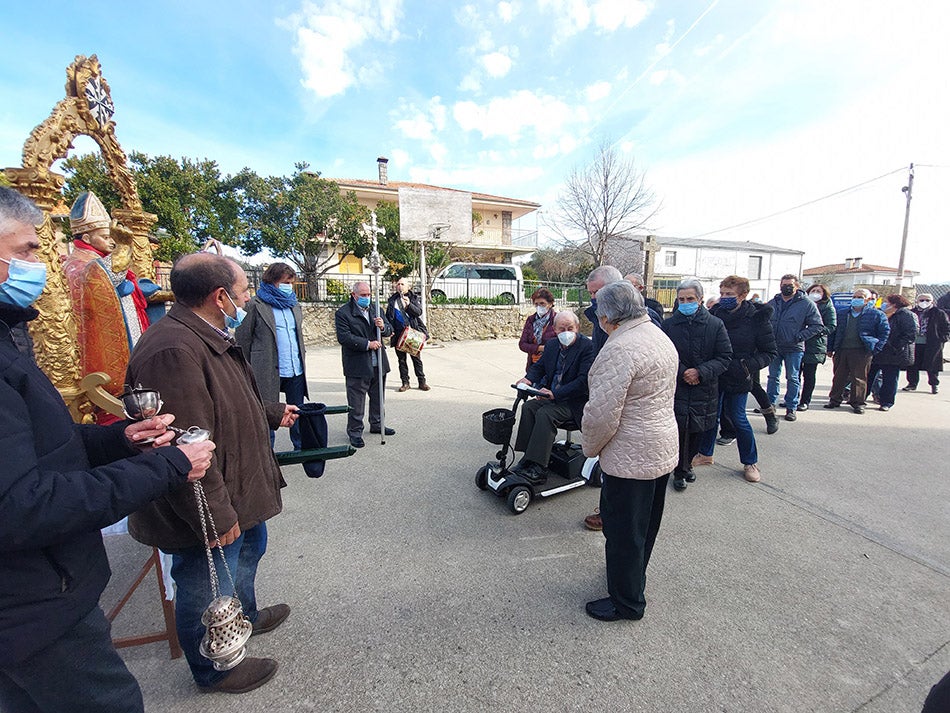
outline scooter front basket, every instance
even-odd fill
[[[482,430],[484,439],[490,443],[497,445],[504,445],[509,443],[515,422],[515,411],[505,408],[497,408],[483,413],[482,418]]]

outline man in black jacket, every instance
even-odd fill
[[[409,328],[422,332],[428,337],[428,331],[422,319],[422,307],[420,295],[411,291],[407,278],[403,277],[394,282],[395,291],[388,300],[386,316],[393,329],[390,346],[396,347],[404,331]],[[421,391],[429,391],[420,354],[410,354],[396,350],[401,381],[399,392],[409,391],[410,385],[408,363],[407,357],[411,357],[415,374]]]
[[[603,265],[591,271],[587,277],[586,288],[591,298],[591,305],[584,311],[584,315],[593,325],[591,338],[596,356],[607,339],[607,333],[600,327],[596,312],[596,294],[604,285],[622,280],[623,276],[617,268],[609,265]]]
[[[591,340],[578,333],[579,322],[574,312],[562,311],[557,314],[554,327],[558,339],[548,341],[541,359],[530,367],[525,377],[518,381],[541,389],[544,395],[527,401],[523,408],[514,450],[524,452],[524,457],[514,469],[535,477],[543,477],[543,469],[547,467],[557,430],[565,423],[572,420],[579,426],[589,396],[587,382],[588,373],[596,355]]]
[[[337,310],[335,317],[336,338],[342,347],[342,360],[349,408],[347,431],[351,445],[359,449],[365,445],[363,438],[365,403],[369,395],[369,417],[371,433],[380,433],[384,404],[380,392],[385,392],[385,374],[390,371],[384,343],[381,338],[392,336],[392,327],[383,315],[377,318],[377,308],[371,297],[371,289],[367,282],[361,281],[354,284],[347,304]],[[382,383],[380,388],[378,359],[382,360]],[[384,435],[394,435],[396,430],[386,427]]]
[[[45,286],[45,265],[35,257],[39,246],[35,228],[44,216],[30,201],[11,189],[0,187],[0,502],[0,708],[5,711],[87,711],[124,713],[144,710],[140,689],[111,644],[110,626],[97,602],[111,574],[99,531],[186,481],[201,478],[210,464],[213,442],[165,448],[174,435],[165,428],[175,418],[169,414],[138,423],[120,422],[110,426],[74,425],[60,395],[32,360],[18,351],[10,333],[14,326],[39,316],[31,305]],[[152,436],[156,439],[150,446],[134,445]]]

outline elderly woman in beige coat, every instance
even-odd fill
[[[583,449],[586,456],[599,456],[603,475],[600,508],[606,542],[606,566],[609,597],[586,603],[587,614],[602,621],[642,618],[645,608],[645,573],[661,521],[669,475],[678,461],[678,434],[673,407],[678,361],[676,350],[666,335],[649,320],[641,294],[629,282],[614,282],[598,291],[597,317],[608,338],[590,370],[588,379],[590,395],[582,421]]]

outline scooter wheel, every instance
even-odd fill
[[[487,466],[483,466],[477,471],[475,479],[475,483],[477,487],[481,490],[486,490],[488,486],[487,483],[487,478],[488,470]]]
[[[515,486],[508,492],[507,502],[508,506],[514,514],[521,514],[526,510],[532,499],[532,494],[530,489],[524,486]]]
[[[588,484],[593,487],[602,487],[603,483],[603,472],[598,462],[592,468]]]

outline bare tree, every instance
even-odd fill
[[[583,169],[573,169],[559,198],[553,224],[548,226],[559,236],[561,244],[577,246],[597,266],[607,263],[628,262],[624,258],[625,254],[640,251],[640,241],[633,235],[638,231],[644,230],[659,208],[655,195],[645,182],[645,174],[637,168],[633,158],[625,159],[605,140],[600,144],[597,155],[593,162]]]

